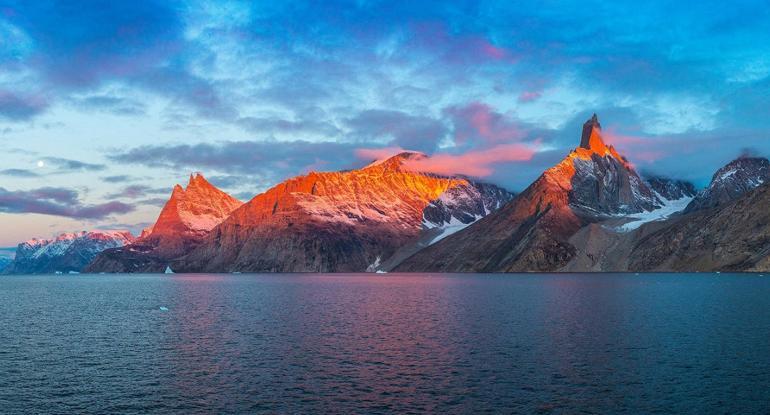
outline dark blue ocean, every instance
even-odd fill
[[[0,280],[0,413],[181,413],[617,413],[770,414],[770,278],[756,275],[665,274],[527,275],[185,275],[3,276]]]

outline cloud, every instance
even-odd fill
[[[71,100],[74,105],[82,109],[110,113],[118,115],[142,115],[146,113],[146,106],[141,102],[131,99],[108,95],[92,95]]]
[[[69,2],[18,2],[6,8],[10,13],[0,17],[0,26],[5,23],[29,40],[27,49],[14,55],[16,68],[28,70],[35,81],[28,84],[29,89],[50,92],[54,98],[65,99],[74,91],[91,92],[102,86],[118,83],[129,88],[139,88],[187,105],[196,110],[196,115],[213,118],[232,118],[237,113],[232,105],[221,97],[214,80],[205,78],[196,74],[192,63],[207,52],[201,45],[185,36],[184,7],[175,1],[147,1],[103,3],[91,0],[77,0]],[[126,115],[140,115],[146,110],[141,103],[123,98],[96,95],[70,101],[84,109],[110,112]],[[8,95],[5,100],[12,116],[19,119],[28,118],[44,109],[47,105]],[[0,94],[0,114],[2,114],[3,98]]]
[[[47,187],[24,191],[10,191],[0,187],[0,212],[11,213],[34,213],[82,219],[102,219],[113,214],[129,213],[135,209],[131,206],[120,202],[110,202],[101,204],[85,205],[80,202],[78,193],[70,189]]]
[[[168,199],[159,197],[157,198],[150,198],[139,200],[135,202],[136,204],[141,205],[159,207],[163,207],[168,201]]]
[[[85,171],[89,172],[102,171],[106,169],[106,166],[102,164],[94,164],[71,159],[52,157],[47,157],[42,159],[47,163],[54,166],[61,172],[66,172]]]
[[[428,158],[416,160],[410,160],[406,162],[405,167],[417,171],[446,175],[464,175],[478,177],[490,176],[494,171],[494,166],[500,163],[521,162],[530,160],[536,152],[532,147],[521,144],[500,144],[484,150],[472,151],[459,155],[444,153],[434,154]]]
[[[216,143],[182,144],[174,145],[145,145],[107,155],[107,158],[117,163],[142,165],[151,167],[168,168],[177,171],[189,171],[218,172],[236,175],[257,175],[262,182],[254,184],[271,185],[282,179],[312,170],[319,171],[337,170],[352,167],[354,144],[331,142],[313,142],[298,140],[296,141],[235,141]]]
[[[148,195],[155,194],[163,194],[170,193],[170,189],[160,188],[152,188],[148,186],[144,185],[136,184],[138,185],[130,185],[125,187],[118,192],[112,193],[105,196],[110,199],[116,199],[120,198],[129,199],[137,199]]]
[[[394,156],[407,150],[400,147],[384,147],[382,148],[359,148],[354,151],[356,157],[362,160],[367,162],[371,162],[379,160],[383,160]]]
[[[9,91],[0,90],[0,118],[12,121],[23,121],[28,120],[43,112],[48,107],[48,103],[40,96],[31,95],[27,96],[20,95]]]
[[[108,183],[120,183],[134,180],[134,178],[130,176],[126,175],[113,175],[115,176],[110,176],[102,177],[101,180]]]
[[[241,126],[248,130],[265,134],[273,132],[288,133],[305,133],[318,134],[328,136],[338,135],[341,131],[332,124],[324,121],[314,120],[289,120],[277,117],[243,117],[237,121]]]
[[[351,129],[350,136],[358,140],[373,141],[380,141],[391,146],[397,146],[425,152],[433,152],[437,147],[439,142],[447,133],[447,127],[439,120],[429,117],[412,115],[401,111],[389,110],[365,110],[346,120],[346,124]]]
[[[518,102],[525,103],[532,102],[540,98],[543,95],[539,92],[535,91],[525,91],[521,92],[518,98]]]
[[[216,186],[222,188],[229,188],[241,186],[245,184],[248,184],[253,180],[247,176],[229,175],[215,175],[213,176],[206,176],[207,180]]]
[[[453,137],[456,145],[460,147],[474,145],[479,141],[486,145],[507,142],[518,141],[526,136],[526,132],[520,124],[493,110],[488,104],[477,102],[462,106],[451,106],[444,111],[451,119],[453,126]]]
[[[36,45],[34,60],[49,80],[55,84],[71,87],[79,87],[93,85],[107,79],[130,76],[151,71],[157,65],[165,61],[174,50],[174,43],[181,40],[182,25],[172,3],[151,1],[103,3],[88,0],[64,3],[54,2],[19,2],[10,7],[14,16],[10,22],[26,33]]]
[[[40,175],[30,170],[22,169],[5,169],[0,171],[0,175],[11,176],[21,178],[35,178],[40,177]]]
[[[154,224],[150,222],[128,223],[110,223],[102,224],[95,227],[96,229],[105,230],[127,230],[134,235],[140,235],[141,231]]]

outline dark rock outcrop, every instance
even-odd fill
[[[736,200],[713,208],[697,210],[689,214],[670,219],[667,223],[658,225],[656,230],[640,238],[634,245],[629,255],[628,270],[636,271],[770,271],[770,208],[770,184],[766,184],[745,193]]]
[[[680,180],[676,180],[659,176],[651,176],[644,179],[650,189],[657,193],[661,197],[667,200],[677,200],[688,197],[694,197],[697,193],[695,186],[690,182]]]
[[[698,210],[714,208],[732,202],[747,192],[756,188],[770,179],[770,163],[767,158],[757,157],[750,157],[742,156],[719,169],[714,175],[708,187],[698,194],[695,198],[686,208],[685,213],[693,212]]]

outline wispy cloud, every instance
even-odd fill
[[[43,112],[48,106],[47,102],[41,95],[24,95],[8,91],[0,90],[0,118],[4,118],[11,121],[20,121],[27,120]]]
[[[137,185],[130,185],[125,187],[118,192],[112,193],[105,196],[109,199],[138,199],[150,195],[170,193],[170,190],[165,188],[155,188],[145,185],[135,184]]]
[[[46,163],[55,167],[61,172],[68,172],[83,171],[94,172],[106,170],[106,165],[85,162],[77,160],[54,157],[45,157],[43,159]]]
[[[134,210],[133,206],[118,202],[111,202],[99,204],[84,204],[80,201],[78,192],[70,189],[50,187],[46,187],[24,191],[10,191],[0,186],[0,212],[11,213],[34,213],[67,217],[79,219],[102,219],[114,214],[128,213]]]
[[[14,169],[8,169],[0,170],[0,175],[11,176],[19,178],[37,178],[41,176],[33,171],[25,169],[18,169],[12,168]]]

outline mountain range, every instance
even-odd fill
[[[126,231],[83,231],[72,233],[63,233],[52,239],[41,239],[33,238],[18,245],[14,259],[1,270],[6,274],[57,273],[81,272],[100,252],[110,248],[120,247],[132,243],[135,239],[132,234]]]
[[[507,203],[514,195],[494,185],[478,183],[462,177],[446,177],[410,171],[407,163],[426,158],[422,153],[404,152],[386,159],[376,161],[361,169],[338,172],[312,173],[287,180],[242,204],[214,187],[200,175],[193,175],[186,189],[177,186],[153,227],[135,242],[125,247],[104,251],[86,269],[90,272],[159,272],[168,266],[177,271],[200,272],[333,272],[376,271],[395,257],[410,254],[450,233],[470,224]],[[206,225],[197,227],[188,225],[197,221]],[[199,220],[202,212],[207,212],[204,221]]]
[[[6,268],[5,273],[50,272],[160,272],[168,268],[178,272],[499,272],[618,271],[758,271],[770,269],[770,218],[765,208],[769,195],[770,162],[765,158],[742,156],[716,171],[707,187],[699,192],[690,182],[658,176],[640,177],[631,162],[605,141],[596,114],[583,125],[579,145],[518,195],[496,186],[460,176],[444,176],[415,171],[413,165],[430,157],[422,153],[407,151],[353,170],[309,174],[291,178],[243,203],[212,185],[199,173],[192,174],[186,187],[176,185],[154,224],[135,239],[128,232],[67,234],[50,241],[33,240],[19,245],[14,261]]]

